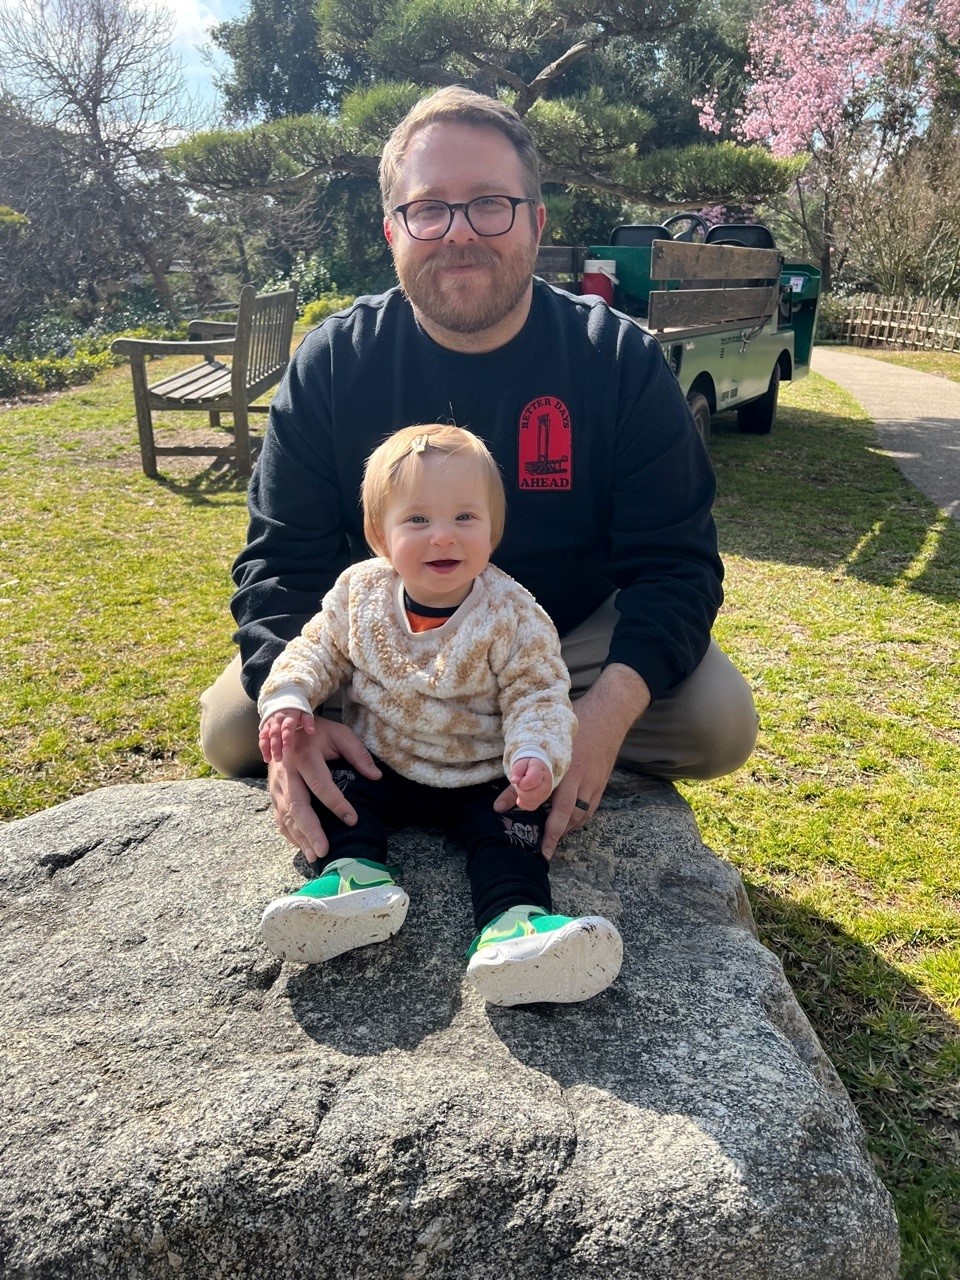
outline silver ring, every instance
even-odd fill
[[[576,799],[574,803],[576,808],[585,811],[589,811],[589,803],[584,801],[580,799]]]

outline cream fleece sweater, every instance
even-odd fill
[[[388,561],[378,557],[348,567],[323,600],[321,610],[275,661],[257,703],[262,721],[279,709],[311,710],[343,686],[343,718],[372,752],[404,776],[434,787],[459,787],[500,778],[519,758],[536,757],[548,765],[556,787],[569,766],[576,720],[569,701],[569,678],[553,623],[525,588],[491,565],[475,580],[469,597],[441,627],[420,633],[412,633],[403,606],[403,584]]]

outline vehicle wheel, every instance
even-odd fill
[[[741,433],[763,435],[771,433],[776,414],[781,376],[779,364],[774,367],[768,388],[762,397],[739,408],[737,412],[737,425]]]
[[[711,421],[712,417],[710,405],[705,395],[698,392],[694,392],[688,395],[687,400],[697,431],[704,443],[708,443],[711,432]]]

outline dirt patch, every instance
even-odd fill
[[[0,399],[0,411],[48,404],[66,394],[67,389],[63,389],[15,398]]]

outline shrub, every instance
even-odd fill
[[[289,269],[264,280],[258,286],[258,292],[264,293],[283,290],[290,287],[290,282],[296,282],[298,291],[298,299],[301,305],[309,304],[331,293],[336,293],[336,284],[332,279],[326,262],[319,253],[309,254],[299,254],[294,257]]]
[[[843,324],[849,308],[850,301],[848,297],[833,293],[821,296],[818,311],[817,322],[816,341],[821,342],[839,341],[842,336]]]
[[[116,337],[175,339],[185,337],[185,330],[143,326],[114,333],[91,333],[72,340],[69,354],[51,353],[24,359],[0,353],[0,398],[13,398],[65,389],[88,381],[110,366],[123,362],[124,357],[113,356],[109,347]]]
[[[329,292],[309,303],[302,310],[300,317],[300,322],[313,326],[318,325],[329,316],[350,306],[356,299],[352,296]]]
[[[83,330],[83,326],[66,311],[57,310],[44,313],[19,322],[7,336],[0,338],[0,355],[15,361],[28,361],[48,356],[66,356],[72,353],[75,344]]]
[[[108,351],[97,354],[87,353],[70,356],[50,356],[27,360],[15,360],[0,355],[0,396],[13,397],[63,389],[89,380],[113,363],[113,357]]]
[[[121,333],[143,328],[149,330],[153,337],[157,329],[169,329],[177,323],[150,286],[128,286],[123,293],[113,297],[94,321],[89,330],[93,333],[109,333],[113,338]],[[178,301],[189,311],[193,303],[181,297]]]

